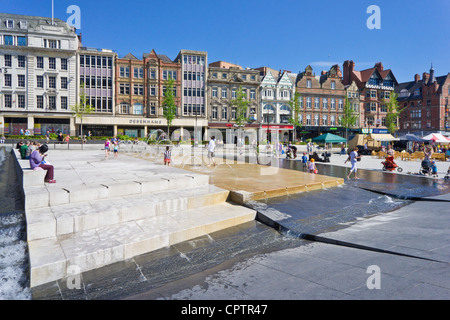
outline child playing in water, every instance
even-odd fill
[[[169,167],[171,160],[171,156],[170,147],[168,146],[167,145],[166,150],[164,153],[164,165],[168,165]]]
[[[313,159],[311,159],[309,165],[309,172],[315,174],[317,173],[317,168],[315,164],[315,160]]]

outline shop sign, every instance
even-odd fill
[[[129,122],[131,124],[162,124],[162,120],[152,119],[130,119]]]

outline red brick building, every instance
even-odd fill
[[[424,72],[421,79],[419,74],[414,75],[414,80],[410,82],[400,83],[395,90],[399,97],[398,99],[400,107],[407,108],[402,113],[400,119],[400,133],[415,133],[419,135],[426,135],[430,133],[444,131],[449,128],[448,114],[450,90],[450,72],[446,75],[436,77],[432,66],[429,73]]]
[[[393,72],[389,69],[385,70],[381,62],[376,63],[373,68],[360,71],[355,70],[355,62],[346,60],[344,63],[343,79],[344,85],[350,85],[353,80],[360,90],[361,104],[360,124],[362,128],[371,129],[375,129],[380,133],[387,132],[386,121],[387,108],[384,101],[389,102],[391,94],[398,83],[394,76]]]

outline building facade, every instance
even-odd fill
[[[361,117],[360,121],[361,128],[366,129],[374,133],[387,133],[386,121],[387,109],[386,103],[390,101],[391,94],[398,83],[390,69],[384,70],[383,64],[379,62],[372,68],[360,71],[356,71],[354,62],[348,60],[344,62],[344,68],[343,81],[345,85],[350,85],[354,81],[360,90],[361,106]]]
[[[208,119],[208,127],[218,129],[225,133],[225,129],[236,128],[237,109],[232,103],[237,97],[238,92],[241,88],[247,101],[248,101],[248,107],[245,116],[249,121],[244,125],[244,129],[255,128],[259,128],[261,120],[259,113],[259,94],[258,89],[260,82],[259,70],[245,69],[241,66],[222,61],[219,61],[209,64],[208,73],[207,97],[208,103],[207,111]]]
[[[339,65],[333,65],[329,71],[323,71],[320,76],[315,75],[311,66],[307,66],[304,71],[298,75],[296,83],[296,90],[301,95],[300,102],[300,107],[302,111],[299,117],[299,122],[303,125],[302,130],[303,134],[302,138],[305,139],[326,133],[332,133],[339,134],[343,131],[340,125],[340,119],[342,119],[345,100],[347,93],[345,86],[342,80],[342,74]]]
[[[421,135],[426,135],[434,132],[444,132],[448,130],[450,124],[448,120],[450,88],[450,74],[442,76],[435,76],[435,72],[432,66],[429,73],[424,72],[421,79],[419,74],[416,74],[413,81],[401,83],[394,89],[398,96],[399,107],[404,109],[400,116],[400,127],[399,132],[404,133],[413,133]]]
[[[262,78],[260,88],[260,116],[262,120],[262,129],[269,135],[268,139],[272,140],[276,138],[271,135],[275,132],[278,132],[278,141],[289,141],[293,140],[293,132],[294,126],[290,122],[294,112],[289,104],[295,93],[295,79],[297,75],[287,71],[279,71],[266,67],[257,68]]]
[[[75,120],[69,106],[76,104],[78,99],[78,81],[77,52],[79,41],[74,28],[70,27],[66,22],[56,19],[42,17],[4,14],[0,14],[0,134],[15,135],[25,132],[32,134],[45,134],[48,129],[51,133],[62,132],[66,134],[73,134],[75,130]]]

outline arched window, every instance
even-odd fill
[[[274,107],[271,105],[267,104],[266,106],[265,104],[263,111],[264,109],[264,113],[274,113],[275,111]]]
[[[290,112],[291,110],[287,105],[283,105],[280,107],[280,111],[283,111]]]

